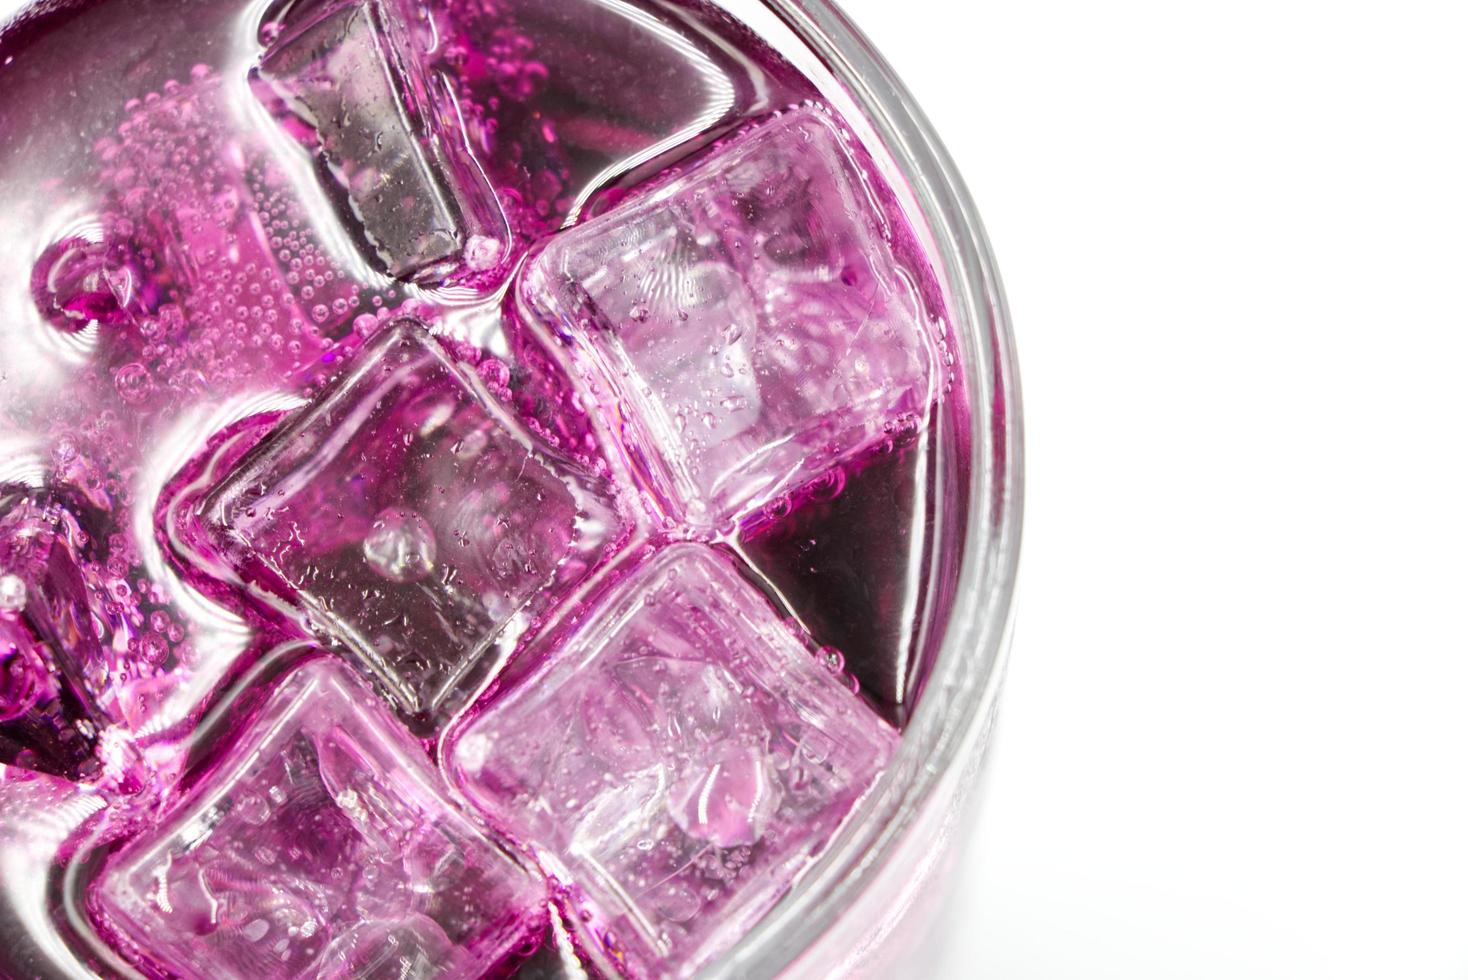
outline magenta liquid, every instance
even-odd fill
[[[0,977],[304,978],[685,977],[718,960],[778,902],[861,804],[896,749],[944,630],[964,517],[963,391],[930,261],[882,166],[824,92],[722,9],[679,0],[103,0],[31,7],[0,34],[0,929]]]

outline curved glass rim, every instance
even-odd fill
[[[913,98],[869,40],[830,0],[760,0],[825,66],[856,103],[910,185],[943,263],[938,275],[947,292],[972,410],[969,417],[974,458],[969,477],[971,506],[954,609],[933,670],[894,759],[863,804],[862,812],[845,826],[787,896],[727,954],[698,974],[701,980],[778,976],[812,946],[885,868],[948,772],[962,763],[986,730],[1002,680],[1012,613],[1022,524],[1023,452],[1018,373],[1005,298],[987,237],[961,175]]]

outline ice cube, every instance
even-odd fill
[[[814,108],[790,112],[731,142],[694,169],[664,186],[552,240],[527,271],[520,294],[530,319],[547,323],[571,349],[589,383],[608,387],[599,397],[623,405],[623,439],[671,510],[697,526],[722,526],[753,503],[817,475],[834,461],[872,442],[895,417],[925,414],[934,395],[934,351],[915,276],[894,254],[875,176],[858,163],[829,116]]]
[[[389,275],[421,282],[492,275],[508,258],[509,232],[497,199],[466,145],[457,104],[426,62],[426,55],[407,12],[394,0],[322,1],[303,11],[292,8],[293,24],[265,53],[255,73],[256,92],[288,130],[315,152],[327,194],[338,201],[343,218],[363,237]]]
[[[817,853],[884,765],[895,745],[895,733],[825,667],[721,554],[701,544],[669,545],[623,581],[533,673],[492,701],[448,748],[449,768],[472,801],[540,856],[542,863],[584,903],[588,924],[581,939],[609,963],[629,962],[634,975],[687,976],[728,947],[778,899]]]
[[[193,980],[270,980],[303,977],[471,978],[481,976],[545,928],[545,884],[450,805],[419,748],[377,705],[371,694],[331,660],[320,656],[290,674],[230,747],[227,755],[163,821],[111,855],[89,888],[104,925],[144,967]]]
[[[59,505],[34,494],[19,492],[0,497],[0,762],[81,781],[97,777],[102,767],[95,755],[99,730],[109,721],[99,707],[87,678],[97,679],[106,668],[94,621],[91,600],[76,553],[83,535],[74,517]]]
[[[475,374],[451,358],[420,324],[405,317],[373,339],[358,355],[341,381],[245,456],[201,504],[201,514],[226,561],[264,599],[290,615],[304,611],[348,645],[417,732],[434,732],[493,666],[531,624],[575,587],[621,542],[628,529],[609,486],[544,447],[496,401]]]
[[[900,429],[872,451],[761,507],[740,530],[741,552],[809,628],[816,640],[841,652],[845,669],[859,681],[861,693],[890,723],[904,725],[936,650],[927,624],[946,620],[933,610],[944,608],[945,582],[956,580],[956,568],[946,575],[931,573],[953,557],[942,543],[944,517],[935,513],[935,498],[929,488],[939,464],[934,428],[921,433]]]

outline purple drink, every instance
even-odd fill
[[[688,0],[278,0],[238,5],[101,0],[23,17],[0,35],[0,222],[0,632],[0,857],[55,884],[0,900],[0,922],[23,939],[0,955],[0,975],[206,977],[689,977],[734,949],[862,811],[900,742],[946,627],[966,510],[965,396],[929,251],[877,152],[808,78],[721,9]],[[69,56],[81,44],[97,56],[86,73]]]
[[[679,963],[684,970],[701,965],[729,945],[784,891],[790,878],[837,825],[888,757],[895,734],[859,706],[822,660],[815,656],[715,550],[678,543],[663,550],[619,584],[590,625],[556,645],[560,652],[468,726],[450,750],[450,769],[472,801],[519,839],[531,841],[540,859],[594,917],[588,923],[594,950],[615,966],[639,975],[659,972],[658,963]],[[544,739],[543,717],[568,719],[555,740]]]

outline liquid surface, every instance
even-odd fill
[[[953,440],[964,407],[932,271],[879,163],[807,79],[717,8],[648,0],[282,0],[255,4],[102,0],[26,12],[0,41],[0,500],[0,930],[0,973],[17,976],[284,977],[689,976],[724,953],[787,892],[879,777],[919,696],[950,602],[965,457]]]

